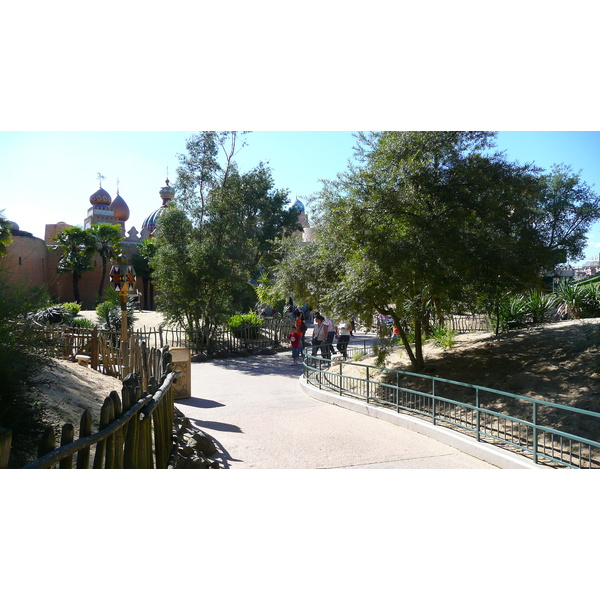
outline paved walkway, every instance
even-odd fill
[[[293,469],[487,469],[496,467],[447,445],[405,428],[312,398],[303,392],[298,381],[302,367],[291,363],[291,354],[286,352],[271,356],[229,359],[192,364],[192,398],[178,401],[177,406],[192,422],[215,440],[220,452],[210,458],[217,461],[222,468]]]

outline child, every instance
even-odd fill
[[[287,336],[291,344],[293,364],[297,364],[301,349],[301,340],[302,336],[300,332],[298,331],[298,327],[294,325],[290,334]]]

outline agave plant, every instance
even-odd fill
[[[551,294],[545,294],[538,290],[535,289],[530,291],[526,298],[527,311],[531,319],[532,323],[543,323],[547,321],[549,316],[554,310],[556,306],[556,300]]]
[[[576,319],[581,317],[585,301],[586,293],[585,287],[562,281],[553,295],[558,312],[562,317],[571,316]]]

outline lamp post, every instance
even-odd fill
[[[136,276],[134,268],[130,265],[127,265],[126,257],[121,253],[117,259],[118,263],[112,266],[110,274],[110,280],[113,287],[119,294],[122,320],[121,327],[121,345],[123,369],[123,379],[128,375],[129,369],[129,355],[127,327],[127,301],[129,293],[135,289]]]

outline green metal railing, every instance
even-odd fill
[[[577,468],[600,468],[600,413],[483,387],[411,372],[399,371],[364,364],[332,360],[305,354],[303,375],[308,384],[345,396],[430,420],[435,425],[447,427],[473,436],[479,442],[488,442],[523,455],[539,464]]]

